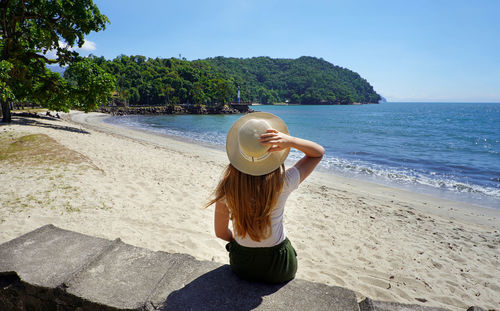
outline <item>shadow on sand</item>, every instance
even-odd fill
[[[49,128],[71,132],[78,133],[86,134],[90,134],[89,132],[81,128],[79,128],[48,123],[41,121],[44,119],[58,122],[58,119],[41,117],[33,118],[27,117],[23,117],[12,115],[12,123],[4,123],[0,122],[0,126],[12,124],[22,125],[27,126],[33,126]],[[42,120],[36,120],[40,118]]]

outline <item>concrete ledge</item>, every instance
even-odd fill
[[[99,257],[109,247],[114,243],[113,241],[92,237],[69,231],[60,229],[52,225],[46,225],[15,239],[1,245],[0,250],[0,272],[9,271],[16,271],[20,278],[24,281],[31,284],[50,288],[61,285],[66,279],[70,279],[75,272],[84,269],[85,265]]]
[[[47,225],[4,244],[0,245],[0,310],[208,310],[312,310],[359,311],[354,292],[348,289],[300,280],[293,280],[285,284],[273,285],[247,282],[236,277],[231,271],[229,266],[207,261],[199,261],[188,255],[153,251],[128,245],[119,240],[111,241],[64,230],[51,225]]]
[[[10,273],[0,273],[0,310],[4,311],[25,310],[44,311],[49,310],[68,311],[72,310],[87,311],[97,310],[104,311],[115,311],[118,309],[98,304],[69,294],[58,288],[49,288],[33,285],[22,281],[14,271]]]
[[[300,280],[294,280],[286,284],[274,285],[247,282],[236,277],[227,264],[200,275],[192,281],[193,273],[189,279],[189,284],[175,291],[160,291],[160,295],[152,299],[153,307],[163,310],[282,310],[359,310],[356,301],[354,292],[348,289]],[[168,293],[166,301],[163,297]]]
[[[446,311],[446,309],[389,302],[377,301],[367,298],[358,305],[353,290],[296,279],[285,284],[273,285],[246,281],[238,278],[227,265],[194,259],[191,255],[156,252],[126,244],[119,239],[113,241],[89,236],[61,229],[50,224],[0,245],[0,311],[19,310],[77,310],[81,311],[94,310],[219,310],[319,310],[342,311]],[[478,307],[472,307],[467,310],[483,310]]]

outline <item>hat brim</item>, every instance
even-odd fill
[[[261,176],[269,173],[280,167],[284,162],[289,154],[290,148],[287,148],[283,150],[270,152],[268,157],[261,161],[256,162],[252,162],[246,159],[241,153],[239,148],[238,137],[239,130],[241,126],[251,119],[262,119],[268,122],[272,128],[282,133],[289,134],[287,126],[282,119],[270,113],[262,112],[253,112],[255,113],[250,113],[238,119],[229,130],[226,141],[226,151],[230,162],[235,168],[244,173],[254,176]]]

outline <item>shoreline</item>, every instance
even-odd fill
[[[488,226],[493,226],[500,224],[500,210],[484,206],[471,204],[470,202],[463,202],[419,192],[407,190],[390,185],[373,182],[360,178],[343,176],[334,172],[319,169],[315,171],[313,175],[309,178],[317,184],[342,184],[346,185],[361,184],[363,189],[369,189],[374,191],[368,191],[368,195],[378,195],[375,193],[380,192],[389,197],[391,192],[397,192],[404,194],[404,198],[412,201],[420,211],[431,213],[435,215]],[[204,142],[192,141],[184,142],[181,136],[176,136],[158,132],[119,126],[107,123],[103,120],[109,116],[105,114],[93,120],[93,117],[87,118],[83,124],[91,124],[96,125],[95,120],[102,126],[104,124],[109,125],[105,130],[118,134],[119,129],[126,128],[129,132],[119,134],[131,138],[136,138],[134,132],[140,132],[146,135],[153,135],[170,139],[183,144],[200,145],[203,147],[219,151],[223,154],[219,155],[225,157],[225,151],[223,147],[218,148],[218,145]],[[437,203],[433,206],[427,203],[427,201],[433,201]],[[291,165],[294,164],[287,160],[287,164]],[[449,215],[450,211],[453,211],[453,215]],[[72,121],[79,122],[72,119]]]
[[[121,238],[126,243],[155,250],[193,255],[197,259],[229,263],[223,241],[217,239],[213,232],[213,207],[202,209],[227,162],[224,151],[184,142],[160,135],[114,126],[100,121],[103,115],[95,114],[72,113],[63,115],[63,120],[26,120],[0,126],[0,134],[13,137],[31,134],[45,134],[65,148],[79,154],[83,162],[60,165],[43,165],[31,167],[7,165],[0,167],[0,175],[7,190],[0,194],[0,244],[48,223],[62,228],[109,239]],[[442,307],[451,310],[464,310],[473,305],[491,309],[499,307],[500,278],[498,250],[500,246],[500,219],[496,210],[482,208],[340,176],[315,172],[288,198],[285,216],[285,229],[298,254],[299,267],[296,278],[349,288],[357,292],[358,301],[367,296],[373,299]]]
[[[483,194],[485,202],[481,202],[472,196],[474,194],[453,192],[448,190],[441,192],[436,188],[419,184],[401,184],[395,181],[390,181],[377,176],[369,176],[359,175],[353,176],[348,173],[344,173],[333,169],[327,169],[320,164],[316,170],[317,173],[325,174],[325,180],[330,176],[337,178],[344,178],[348,181],[353,179],[355,183],[360,181],[369,185],[386,187],[411,194],[415,194],[442,200],[454,202],[461,206],[468,206],[477,212],[483,209],[486,214],[500,216],[500,209],[494,207],[495,205],[494,199],[488,197]],[[180,142],[194,144],[225,152],[224,146],[213,143],[195,139],[191,137],[171,135],[163,132],[131,127],[131,126],[118,125],[105,122],[104,119],[115,116],[103,113],[102,117],[97,117],[102,123],[120,128],[127,129],[131,131],[136,131],[161,137],[165,137]],[[285,164],[290,165],[294,163],[289,157]],[[439,215],[443,214],[440,210]]]

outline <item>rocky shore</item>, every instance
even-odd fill
[[[166,106],[103,106],[98,109],[99,112],[106,113],[113,115],[153,115],[176,114],[235,114],[253,112],[253,110],[247,105],[222,105],[213,107],[209,107],[202,105],[198,106],[192,105],[170,105]]]

